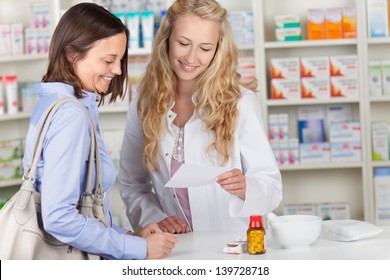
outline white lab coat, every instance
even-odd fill
[[[246,89],[242,89],[243,95],[238,102],[239,118],[231,150],[231,157],[227,163],[228,169],[239,168],[246,177],[247,188],[245,201],[225,191],[216,183],[188,189],[193,226],[193,231],[230,230],[237,227],[244,229],[248,227],[248,216],[256,214],[263,215],[275,209],[279,204],[282,198],[282,187],[281,176],[271,148],[263,129],[261,110],[258,100],[254,93]],[[175,189],[163,187],[170,179],[170,166],[175,138],[170,126],[176,114],[170,109],[166,116],[167,130],[160,140],[159,171],[147,173],[142,164],[143,146],[143,138],[139,119],[136,107],[137,100],[133,100],[128,113],[126,129],[121,152],[121,158],[118,178],[120,194],[127,207],[127,215],[134,229],[152,222],[157,222],[169,216],[176,215],[186,220],[175,194]],[[203,128],[202,123],[194,114],[185,126],[184,139],[184,145],[185,163],[206,166],[216,166],[218,161],[215,151],[211,157],[207,155],[206,150],[213,136]]]

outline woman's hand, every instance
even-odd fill
[[[236,168],[229,171],[227,171],[219,175],[216,179],[217,183],[226,191],[233,195],[235,195],[239,197],[243,200],[245,200],[246,188],[246,179],[245,175],[242,174],[241,170]]]
[[[180,217],[176,216],[170,216],[161,221],[157,223],[159,227],[163,232],[176,233],[186,233],[190,231],[190,229],[186,222],[181,219]]]
[[[158,233],[162,233],[162,231],[156,223],[151,223],[153,224],[149,224],[141,229],[137,231],[132,235],[134,235],[145,238],[147,236],[151,234]]]

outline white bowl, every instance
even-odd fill
[[[287,249],[292,249],[309,247],[312,244],[318,239],[321,229],[322,221],[320,217],[312,215],[286,215],[278,217],[282,220],[278,222],[273,222],[269,221],[269,225],[271,229],[271,235],[273,239],[279,243],[282,248]]]

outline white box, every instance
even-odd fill
[[[286,205],[283,209],[283,215],[296,215],[300,214],[305,215],[316,215],[316,206],[313,204],[299,204],[295,205]]]
[[[331,93],[331,97],[358,97],[358,79],[355,77],[331,77],[330,80]]]
[[[280,154],[279,157],[279,161],[280,165],[289,165],[289,141],[287,140],[283,140],[279,141],[279,150]]]
[[[300,162],[303,163],[323,163],[330,162],[330,144],[328,143],[310,143],[306,144],[300,144]]]
[[[386,37],[389,35],[388,24],[388,0],[367,0],[367,13],[368,33],[368,37]]]
[[[300,60],[301,77],[307,77],[326,78],[330,76],[330,70],[329,57],[327,56],[320,56],[316,57],[301,57]]]
[[[301,81],[301,97],[304,98],[314,98],[325,99],[330,98],[330,86],[329,79],[327,78],[302,78]]]
[[[361,140],[361,126],[360,122],[347,122],[345,123],[333,123],[329,125],[329,141],[333,143],[343,143],[350,142],[348,143],[356,142],[360,142]]]
[[[299,58],[297,57],[293,57],[289,58],[272,58],[270,61],[270,68],[271,78],[274,79],[287,79],[296,80],[300,78],[300,67]]]
[[[270,114],[268,117],[269,135],[269,140],[272,141],[279,140],[279,124],[278,115],[276,114]]]
[[[299,142],[298,138],[292,138],[290,139],[289,140],[289,163],[290,165],[299,164]]]
[[[382,94],[386,96],[389,96],[390,94],[390,60],[383,60],[381,64],[381,68],[382,80],[381,78],[382,84]]]
[[[372,157],[373,161],[388,161],[389,159],[389,132],[388,123],[383,121],[379,121],[377,122],[372,122]]]
[[[11,26],[8,24],[0,24],[0,56],[10,55],[12,53],[11,46]]]
[[[357,55],[334,55],[329,57],[330,67],[330,75],[333,76],[341,76],[352,77],[356,78],[358,75],[357,62],[358,60]]]
[[[301,99],[300,79],[295,80],[285,79],[272,79],[271,82],[271,98],[274,99],[281,99],[296,100]]]
[[[375,171],[374,181],[375,197],[375,214],[376,224],[380,226],[390,225],[390,168],[376,168]]]
[[[24,53],[24,35],[23,26],[20,22],[19,24],[12,24],[11,27],[11,53],[14,55],[20,55]]]
[[[352,122],[353,118],[352,107],[350,104],[344,104],[342,105],[331,105],[327,106],[327,120],[328,124],[336,123],[351,122]]]
[[[381,61],[377,60],[372,60],[370,61],[369,62],[368,70],[369,88],[369,95],[372,96],[381,96],[382,94],[382,65]]]
[[[317,204],[316,207],[317,211],[316,215],[322,218],[322,220],[339,220],[350,219],[350,209],[349,204],[343,203],[325,203],[321,204]]]
[[[279,141],[270,141],[271,148],[274,154],[275,159],[278,165],[279,163],[280,165],[280,154]]]
[[[334,162],[357,162],[361,161],[361,152],[362,148],[360,142],[347,142],[345,143],[331,143],[331,161]]]
[[[289,138],[289,119],[288,114],[278,114],[278,128],[279,140],[285,140]]]

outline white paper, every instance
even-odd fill
[[[209,184],[215,182],[215,178],[219,175],[228,170],[226,167],[203,166],[187,164],[183,164],[176,172],[169,182],[166,183],[165,187],[182,188],[187,188],[201,186]]]

